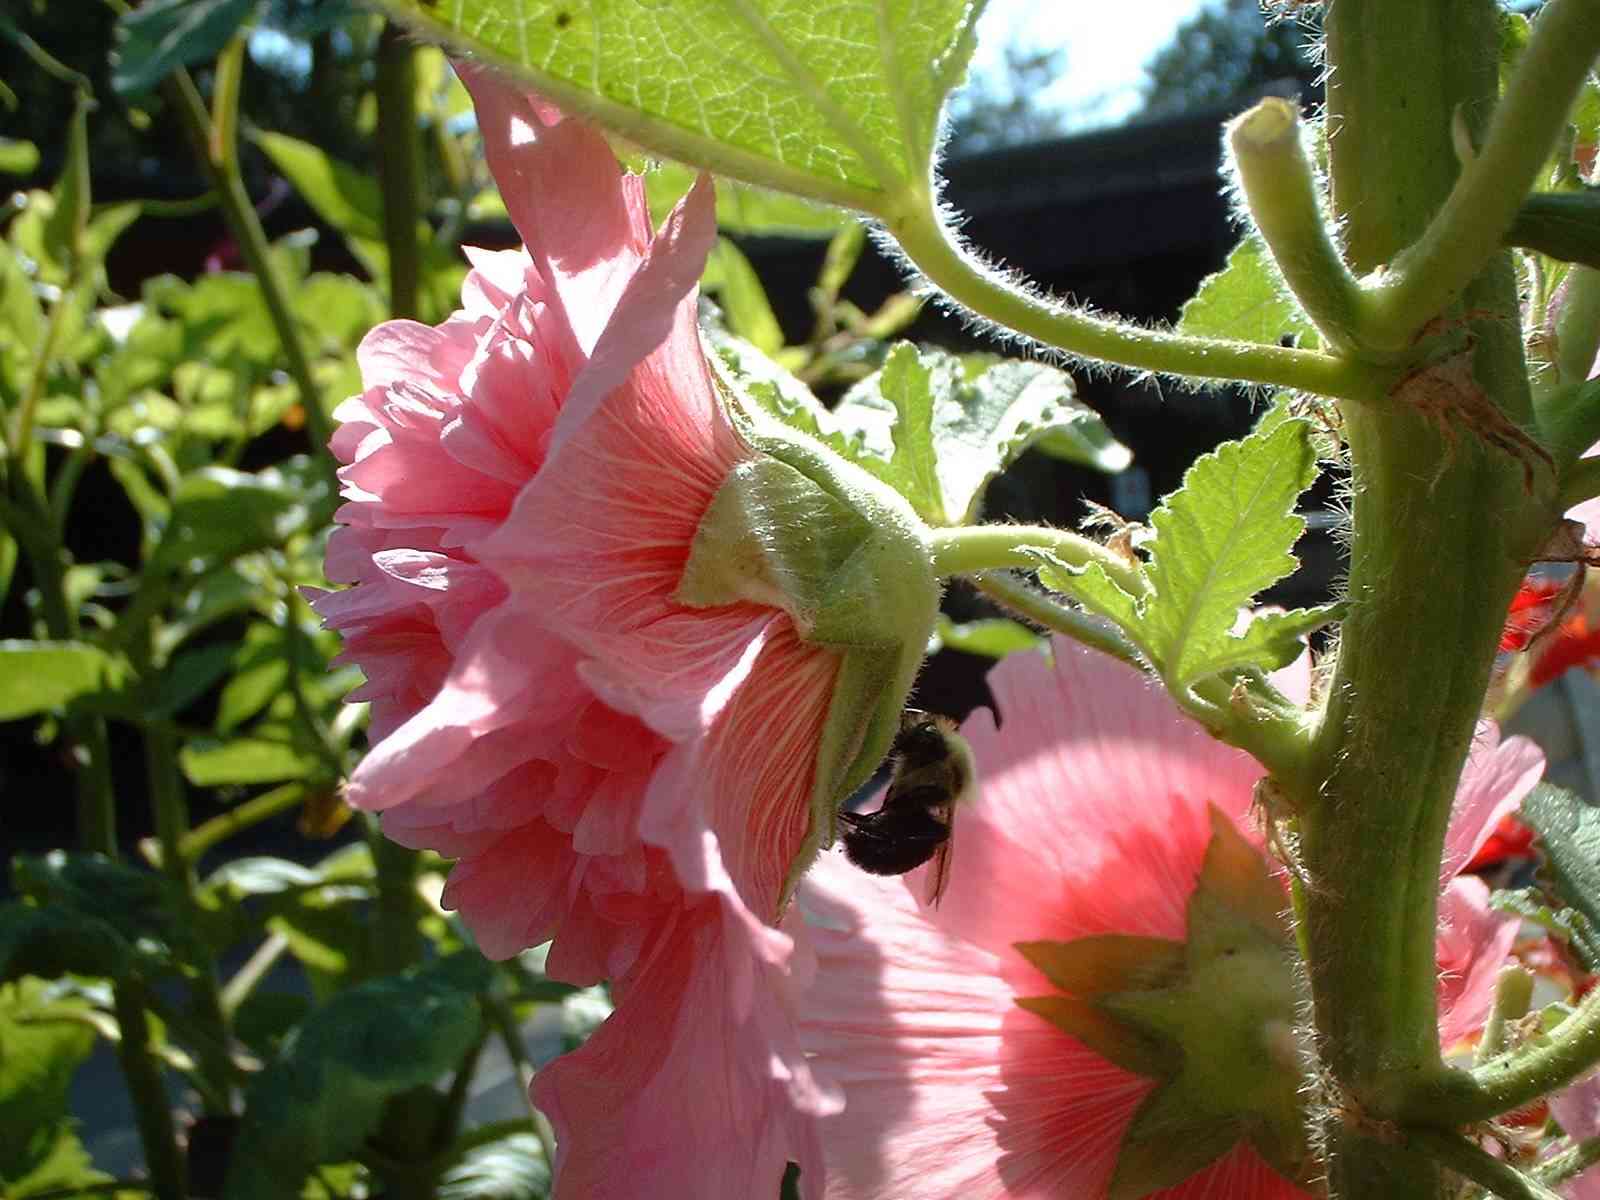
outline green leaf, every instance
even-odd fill
[[[1053,456],[1111,473],[1125,469],[1132,461],[1131,451],[1112,437],[1097,414],[1076,398],[1073,382],[1065,373],[1042,363],[1007,361],[998,363],[956,391],[955,404],[941,403],[938,421],[939,473],[948,511],[962,522],[975,521],[984,487],[1029,447],[1036,444]]]
[[[453,1157],[439,1174],[434,1193],[438,1200],[542,1200],[549,1195],[550,1170],[537,1137],[521,1129],[513,1129],[490,1141],[476,1141]]]
[[[0,720],[12,720],[64,707],[78,697],[97,693],[108,689],[114,676],[115,660],[103,650],[85,643],[5,640],[0,642]]]
[[[331,157],[315,145],[284,134],[269,132],[256,132],[253,139],[300,194],[326,222],[347,237],[383,242],[384,235],[382,195],[375,178]]]
[[[1287,335],[1293,336],[1300,346],[1314,347],[1320,344],[1315,327],[1299,312],[1256,238],[1248,237],[1232,251],[1223,270],[1205,278],[1195,296],[1184,305],[1178,325],[1179,332],[1195,336],[1222,338],[1276,345]]]
[[[224,643],[194,648],[179,653],[157,675],[147,694],[142,697],[142,713],[146,718],[170,719],[205,695],[227,674],[235,656],[236,648],[233,644]]]
[[[92,977],[121,978],[133,965],[132,947],[112,925],[95,915],[56,905],[39,905],[13,901],[0,905],[0,980],[10,980],[29,975],[52,980],[68,973]]]
[[[957,624],[941,614],[936,625],[936,636],[940,647],[983,657],[998,659],[1022,650],[1044,651],[1048,644],[1044,638],[1018,622],[1005,618],[988,618]]]
[[[171,571],[197,560],[216,562],[279,544],[308,521],[311,497],[279,470],[269,469],[251,474],[212,465],[185,476],[174,493],[172,513],[149,565],[154,571]]]
[[[866,241],[866,229],[861,223],[853,221],[831,238],[816,280],[815,301],[819,306],[830,308],[836,303],[845,285],[857,264]]]
[[[1304,528],[1304,520],[1293,513],[1296,500],[1315,478],[1316,462],[1306,421],[1289,419],[1266,432],[1224,445],[1197,460],[1186,472],[1180,490],[1164,499],[1150,517],[1155,537],[1148,545],[1148,578],[1154,593],[1141,622],[1141,636],[1170,687],[1182,688],[1238,658],[1232,630],[1240,611],[1261,591],[1291,573],[1298,564],[1291,551]],[[1292,623],[1284,618],[1275,623],[1280,630]]]
[[[732,180],[718,179],[716,186],[716,213],[718,226],[725,232],[753,235],[807,238],[829,237],[843,227],[858,227],[855,218],[833,207],[813,203],[797,197],[751,187]],[[646,195],[653,221],[658,225],[690,188],[697,176],[697,172],[678,163],[660,162],[649,167],[645,173]]]
[[[61,922],[61,929],[76,928],[83,946],[110,945],[99,923],[109,926],[134,952],[134,965],[147,972],[169,971],[178,962],[197,962],[201,948],[183,895],[169,879],[154,872],[96,855],[53,850],[41,856],[20,855],[12,860],[11,877],[15,891],[37,903],[42,910],[56,910],[46,919]],[[120,965],[116,951],[107,950],[107,960],[98,973]]]
[[[196,787],[257,784],[304,779],[323,771],[322,762],[314,752],[285,742],[249,737],[220,742],[206,740],[193,742],[180,750],[179,761],[185,777]]]
[[[247,1105],[223,1192],[225,1200],[272,1200],[297,1193],[306,1174],[316,1165],[355,1157],[379,1125],[387,1099],[429,1084],[456,1067],[481,1034],[482,1019],[475,993],[486,981],[488,968],[477,955],[460,955],[431,965],[349,988],[312,1013],[250,1086]]]
[[[76,264],[82,250],[82,235],[88,224],[91,202],[90,171],[87,126],[88,101],[80,97],[67,131],[66,144],[66,161],[53,193],[54,206],[43,227],[43,244],[49,257],[63,264]]]
[[[1342,618],[1346,606],[1342,603],[1332,603],[1303,609],[1254,613],[1244,631],[1228,640],[1223,649],[1209,659],[1204,673],[1210,675],[1233,669],[1253,668],[1265,672],[1275,671],[1297,660],[1306,648],[1305,638],[1312,632]]]
[[[150,91],[175,69],[214,58],[244,24],[254,19],[262,5],[262,0],[150,0],[122,16],[118,23],[119,40],[111,81],[114,91],[127,98]]]
[[[881,211],[901,192],[926,193],[941,105],[966,70],[982,5],[968,0],[841,0],[821,6],[809,0],[691,0],[647,4],[632,0],[459,0],[444,6],[424,0],[385,0],[384,6],[424,34],[481,55],[569,110],[587,115],[649,150],[751,182],[867,211]]]
[[[283,630],[265,623],[256,623],[250,627],[235,659],[234,673],[224,687],[220,698],[216,727],[220,733],[227,734],[258,713],[283,691],[288,681],[291,667],[288,641]]]
[[[850,390],[835,412],[835,420],[846,426],[853,420],[862,422],[861,428],[871,428],[872,417],[862,418],[862,408],[892,414],[889,430],[892,445],[887,460],[876,466],[875,472],[898,491],[927,522],[940,525],[952,523],[940,483],[938,458],[933,427],[936,392],[948,392],[952,385],[949,362],[944,356],[924,360],[915,346],[901,342],[891,350],[882,370]]]
[[[1600,933],[1583,914],[1571,908],[1551,904],[1540,890],[1533,888],[1494,891],[1490,897],[1490,907],[1495,911],[1509,913],[1539,926],[1555,939],[1567,945],[1585,970],[1592,972],[1600,969]]]
[[[69,1086],[77,1069],[93,1049],[94,1033],[82,1016],[88,1002],[66,996],[42,980],[27,978],[0,987],[0,1131],[0,1181],[4,1182],[6,1196],[21,1198],[49,1188],[91,1183],[98,1179],[67,1123]]]
[[[39,160],[39,153],[36,145],[32,141],[0,137],[0,173],[16,175],[28,175],[37,167]]]
[[[1540,783],[1522,801],[1521,816],[1536,832],[1543,861],[1540,873],[1542,881],[1557,898],[1584,918],[1590,931],[1600,930],[1600,809],[1590,805],[1574,793],[1547,783]]]
[[[727,238],[719,238],[707,262],[702,288],[717,295],[730,331],[769,356],[784,346],[784,336],[760,280],[750,262],[738,247]]]
[[[1048,441],[1055,454],[1106,470],[1121,470],[1131,461],[1131,453],[1111,436],[1097,415],[1077,399],[1069,376],[1046,364],[1001,360],[973,375],[957,356],[900,343],[891,350],[883,370],[850,389],[832,415],[848,442],[859,443],[863,450],[850,452],[855,461],[900,491],[927,522],[942,525],[966,524],[976,519],[987,484],[1030,446]]]

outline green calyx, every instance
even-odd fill
[[[833,839],[835,815],[843,801],[870,777],[889,750],[937,616],[940,586],[934,572],[927,528],[897,492],[815,440],[732,398],[727,407],[754,456],[731,471],[703,517],[675,598],[689,607],[712,607],[748,601],[788,612],[801,639],[838,654],[839,666],[816,763],[808,834],[789,869],[784,902],[817,853]]]
[[[1135,1200],[1179,1183],[1218,1160],[1244,1138],[1285,1177],[1302,1183],[1309,1164],[1299,1092],[1304,1075],[1294,1028],[1299,997],[1292,940],[1283,919],[1284,893],[1265,860],[1224,815],[1211,808],[1212,837],[1188,910],[1185,942],[1109,934],[1070,942],[1020,942],[1017,950],[1061,990],[1061,994],[1019,999],[1018,1005],[1054,1023],[1089,1048],[1124,1069],[1159,1081],[1125,1133],[1107,1200]]]

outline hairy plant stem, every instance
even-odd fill
[[[1426,1156],[1444,1166],[1464,1180],[1478,1185],[1490,1194],[1506,1200],[1562,1200],[1559,1196],[1534,1177],[1524,1174],[1505,1162],[1494,1157],[1463,1136],[1436,1130],[1417,1130],[1408,1139],[1413,1153]]]
[[[1068,566],[1078,569],[1096,562],[1114,582],[1135,597],[1145,594],[1149,588],[1131,560],[1080,534],[1050,527],[995,524],[987,525],[933,529],[929,536],[935,574],[942,577],[1006,568],[1030,568],[1042,565],[1034,549],[1044,550]]]
[[[1416,1121],[1461,1125],[1488,1119],[1518,1109],[1578,1078],[1600,1060],[1600,992],[1591,992],[1578,1007],[1540,1042],[1487,1061],[1470,1072],[1445,1072],[1407,1096],[1401,1116]]]
[[[879,215],[914,267],[949,298],[974,313],[1055,350],[1136,369],[1165,373],[1197,380],[1239,381],[1290,388],[1333,397],[1351,397],[1365,393],[1385,372],[1380,368],[1310,350],[1196,337],[1105,318],[1027,290],[992,269],[963,247],[942,221],[929,195],[910,189]]]
[[[1549,474],[1539,474],[1540,496],[1524,493],[1522,464],[1484,445],[1448,411],[1449,432],[1384,389],[1343,407],[1355,497],[1348,605],[1325,710],[1313,741],[1310,793],[1292,798],[1301,814],[1301,861],[1309,877],[1303,925],[1318,1051],[1329,1092],[1321,1108],[1330,1195],[1335,1200],[1417,1200],[1442,1194],[1437,1163],[1371,1131],[1401,1118],[1411,1094],[1443,1077],[1435,1012],[1438,867],[1455,788],[1483,702],[1506,609],[1529,559],[1556,516]],[[1372,270],[1420,234],[1455,182],[1452,117],[1485,112],[1496,88],[1497,13],[1493,0],[1341,0],[1327,10],[1332,197],[1355,271]],[[1517,298],[1509,261],[1502,255],[1466,289],[1465,305],[1498,318],[1477,324],[1473,369],[1476,385],[1505,414],[1520,418],[1531,410],[1517,326]]]
[[[1364,331],[1371,339],[1386,333],[1388,349],[1401,349],[1466,286],[1495,255],[1567,121],[1575,97],[1600,49],[1600,11],[1591,0],[1549,0],[1538,16],[1529,43],[1470,160],[1464,163],[1441,205],[1414,243],[1393,259],[1391,271],[1368,300]],[[1461,23],[1447,10],[1439,12],[1438,46],[1463,47],[1462,59],[1470,58]],[[1480,123],[1494,101],[1494,90],[1457,97],[1465,119]],[[1392,177],[1381,186],[1404,195],[1402,178]]]

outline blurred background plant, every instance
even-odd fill
[[[438,900],[447,863],[395,847],[340,801],[339,784],[362,752],[364,708],[343,702],[358,680],[299,592],[318,585],[338,488],[326,446],[334,405],[361,387],[355,351],[366,330],[389,316],[441,321],[457,304],[464,242],[503,247],[516,239],[482,166],[469,103],[442,55],[343,0],[150,0],[139,6],[25,0],[0,17],[0,168],[19,184],[0,215],[0,724],[11,856],[8,897],[0,904],[0,1194],[10,1200],[87,1195],[540,1197],[548,1190],[549,1129],[524,1101],[529,1073],[605,1017],[606,996],[546,979],[539,952],[489,965]],[[1166,317],[1233,240],[1215,196],[1216,114],[1114,140],[1036,147],[1075,119],[1033,99],[1066,61],[1059,51],[1016,47],[957,104],[954,147],[990,155],[953,163],[950,186],[966,208],[1027,238],[1014,204],[985,207],[983,188],[1009,182],[1067,245],[1062,204],[1120,205],[1121,216],[1069,236],[1110,245],[1034,275],[1141,316]],[[723,347],[753,346],[833,404],[847,434],[870,444],[888,417],[873,405],[873,376],[900,335],[953,345],[968,379],[997,361],[973,333],[923,309],[853,221],[797,201],[724,186],[705,288]],[[1223,393],[1151,429],[1158,393],[1143,383],[1099,379],[1090,388],[1104,425],[1058,376],[1057,397],[1080,415],[1044,439],[990,495],[992,512],[1073,523],[1085,495],[1137,520],[1199,450],[1247,426],[1251,406]],[[1305,82],[1305,60],[1283,58],[1251,3],[1201,15],[1227,25],[1198,80],[1190,58],[1163,56],[1148,100],[1152,113],[1259,89],[1278,66]],[[923,704],[959,713],[984,698],[979,666],[1034,636],[969,593],[954,593]],[[1158,159],[1167,173],[1135,195],[1152,209],[1127,226],[1127,159]],[[689,185],[684,169],[639,161],[661,211]],[[1065,192],[1070,160],[1102,191]],[[119,1125],[137,1127],[137,1146],[116,1142]]]

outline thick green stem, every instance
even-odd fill
[[[1381,390],[1343,408],[1355,499],[1348,609],[1326,707],[1312,746],[1312,793],[1300,797],[1302,863],[1308,875],[1304,925],[1318,1051],[1333,1092],[1324,1125],[1330,1195],[1337,1200],[1413,1200],[1441,1193],[1437,1166],[1368,1134],[1401,1114],[1413,1092],[1443,1076],[1435,1013],[1438,866],[1455,788],[1484,698],[1507,605],[1552,518],[1551,495],[1537,503],[1524,492],[1522,465],[1462,428],[1449,431]],[[1492,0],[1341,0],[1326,11],[1333,198],[1354,269],[1371,270],[1420,233],[1455,181],[1451,125],[1455,113],[1486,110],[1496,87],[1497,10]],[[1473,360],[1474,383],[1504,414],[1521,416],[1531,408],[1517,330],[1517,298],[1509,262],[1503,257],[1466,292],[1465,303],[1500,318],[1479,325]]]
[[[885,223],[914,266],[949,297],[975,314],[1053,348],[1131,368],[1201,379],[1240,381],[1291,388],[1333,397],[1349,397],[1365,393],[1382,373],[1376,368],[1310,350],[1199,338],[1094,316],[1083,310],[1027,290],[974,257],[940,221],[929,199],[919,192],[902,196]]]
[[[377,142],[380,182],[383,194],[385,239],[388,252],[391,316],[413,318],[419,315],[420,258],[417,234],[419,219],[420,180],[413,45],[399,25],[387,21],[380,35],[376,58]]]
[[[180,121],[193,150],[222,206],[224,218],[258,287],[283,351],[286,367],[297,388],[311,438],[320,452],[327,446],[333,428],[311,369],[310,359],[269,244],[240,175],[232,147],[214,147],[212,119],[186,70],[179,69],[163,83],[163,92]]]
[[[1413,245],[1393,259],[1393,267],[1368,302],[1368,333],[1386,335],[1386,349],[1401,349],[1467,287],[1497,253],[1568,118],[1574,99],[1600,49],[1600,11],[1591,0],[1549,0],[1535,22],[1533,34],[1484,135],[1480,149],[1464,166],[1435,214],[1430,203],[1425,210],[1432,218]],[[1457,19],[1471,4],[1439,5],[1431,2],[1422,6],[1434,22],[1432,47],[1411,46],[1427,55],[1424,72],[1437,63],[1459,64],[1469,70],[1481,67],[1483,56],[1467,48],[1479,37],[1475,18]],[[1469,124],[1480,121],[1494,99],[1493,85],[1452,97]],[[1410,195],[1426,196],[1431,179],[1419,182],[1414,193],[1399,176],[1367,182],[1402,202]],[[1410,92],[1396,93],[1395,99],[1419,98],[1431,115],[1440,115],[1434,101],[1446,98],[1441,91],[1425,97],[1433,78],[1425,75]],[[1407,56],[1398,42],[1392,48],[1374,46],[1371,51],[1398,64]],[[1428,165],[1429,177],[1444,167],[1453,177],[1454,169],[1437,158],[1435,146]],[[1414,115],[1395,112],[1395,125],[1414,129]],[[1330,10],[1330,27],[1346,18]],[[1332,141],[1337,152],[1343,129]],[[1448,123],[1430,141],[1448,133]]]

